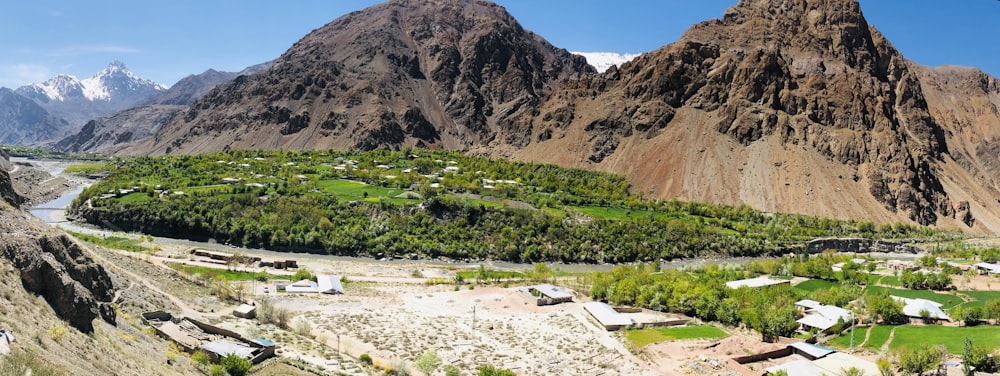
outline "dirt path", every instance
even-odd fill
[[[181,314],[188,317],[200,317],[204,315],[197,311],[177,297],[164,291],[146,278],[138,275],[131,271],[121,267],[104,257],[95,252],[90,252],[91,257],[99,261],[100,264],[114,268],[118,272],[131,278],[133,282],[138,281],[154,292],[164,295],[181,310]]]
[[[887,352],[890,344],[893,341],[895,332],[898,327],[894,327],[890,332],[889,336],[885,343],[884,343],[880,349],[881,352]]]
[[[864,346],[868,341],[870,337],[871,331],[874,327],[875,326],[870,326],[872,327],[868,327],[865,333],[865,337],[863,341],[858,347],[864,347]]]

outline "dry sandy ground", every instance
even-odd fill
[[[527,297],[513,288],[483,287],[453,291],[451,286],[429,286],[417,284],[356,282],[347,284],[348,294],[343,296],[306,296],[276,298],[277,305],[295,310],[312,323],[315,335],[326,338],[329,345],[333,346],[339,333],[342,349],[355,357],[366,352],[383,364],[412,363],[423,351],[435,349],[446,364],[454,364],[464,370],[470,371],[487,364],[509,368],[521,375],[658,375],[649,364],[631,355],[616,336],[593,323],[578,302],[538,308]],[[475,325],[473,329],[473,309],[475,309]]]

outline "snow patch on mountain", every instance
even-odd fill
[[[31,90],[38,93],[42,93],[52,101],[63,102],[70,98],[75,98],[83,97],[90,101],[110,101],[115,93],[126,94],[137,91],[164,91],[168,87],[139,77],[127,69],[123,62],[114,61],[101,71],[89,78],[80,80],[74,76],[66,74],[60,74],[40,84],[29,85],[25,90]]]
[[[588,63],[596,68],[600,72],[604,72],[613,65],[617,66],[629,61],[641,55],[641,54],[627,53],[623,54],[612,52],[577,52],[571,51],[571,53],[585,57]]]

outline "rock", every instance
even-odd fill
[[[116,312],[111,302],[113,298],[113,287],[111,279],[104,268],[85,255],[82,248],[73,240],[64,234],[52,233],[34,233],[26,230],[6,234],[0,241],[0,253],[20,271],[21,281],[27,291],[42,295],[58,316],[80,331],[87,333],[93,332],[93,320],[99,317],[109,323],[114,324],[116,319]],[[9,216],[12,212],[0,210],[0,215]],[[12,223],[7,217],[2,226],[6,226]]]

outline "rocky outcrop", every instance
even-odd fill
[[[93,332],[93,320],[99,317],[111,324],[115,323],[116,313],[111,303],[113,296],[113,288],[111,279],[104,269],[83,253],[83,249],[69,237],[63,234],[45,233],[33,233],[29,232],[8,232],[0,241],[0,251],[20,272],[21,281],[26,290],[41,295],[52,307],[58,316],[80,331],[88,333]]]
[[[9,156],[5,150],[0,149],[0,200],[16,208],[20,204],[21,200],[18,194],[14,191],[12,181],[8,173],[8,168],[10,167]]]
[[[66,235],[53,230],[16,208],[17,201],[7,196],[13,193],[7,172],[0,169],[0,192],[5,202],[0,202],[0,254],[19,271],[21,282],[25,289],[43,297],[59,317],[80,331],[88,333],[94,332],[93,320],[99,317],[112,324],[116,323],[116,313],[112,305],[113,291],[112,281],[108,273],[85,254],[80,245]]]
[[[806,249],[809,254],[816,254],[821,253],[827,250],[834,250],[838,252],[863,253],[898,253],[915,254],[921,252],[920,249],[910,245],[894,242],[875,240],[877,239],[849,238],[828,238],[826,239],[816,239],[811,241],[806,244]]]

